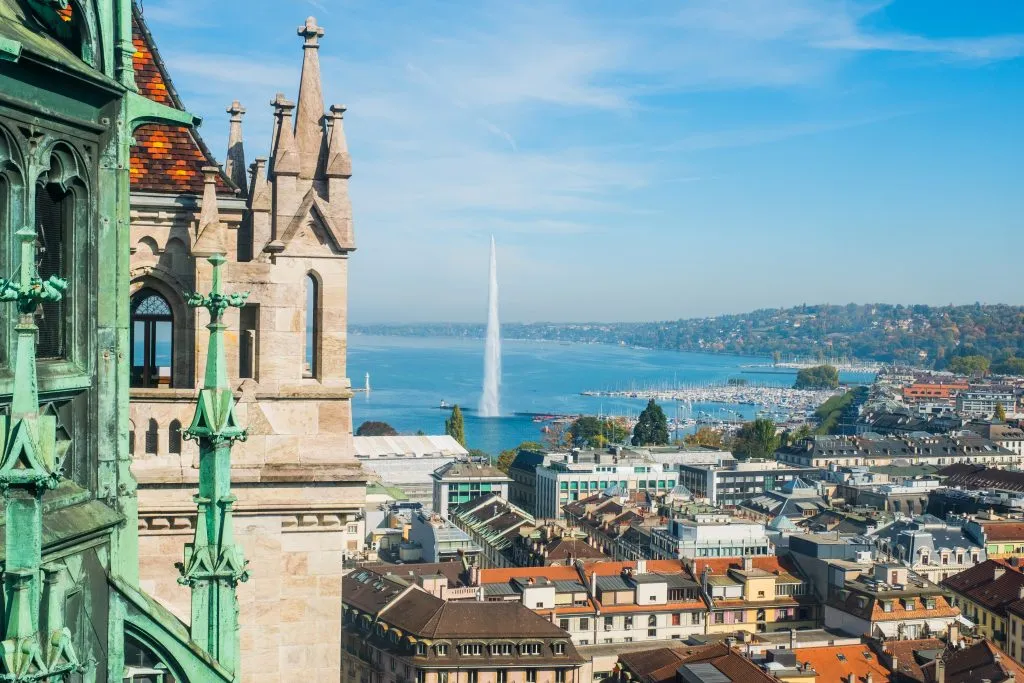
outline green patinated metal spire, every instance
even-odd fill
[[[42,605],[42,496],[45,491],[56,487],[61,480],[59,454],[56,442],[56,417],[40,414],[36,366],[36,325],[34,315],[40,303],[61,301],[68,284],[54,275],[44,282],[39,278],[35,265],[36,233],[31,227],[18,230],[21,263],[19,277],[0,281],[0,301],[16,303],[17,315],[14,327],[16,336],[15,383],[9,416],[0,416],[0,489],[3,493],[6,517],[4,589],[4,639],[0,645],[0,681],[21,681],[53,680],[79,667],[61,611],[54,606],[64,601],[60,570],[47,571],[45,620],[41,619]]]
[[[227,294],[222,293],[221,268],[226,260],[223,254],[215,253],[207,259],[212,265],[212,290],[209,295],[189,294],[189,306],[205,308],[210,312],[210,335],[204,386],[201,390],[195,415],[191,424],[184,432],[184,438],[198,440],[200,449],[199,493],[194,498],[198,511],[194,541],[186,546],[184,562],[178,565],[181,572],[180,583],[190,586],[192,592],[191,637],[239,680],[240,675],[239,611],[236,590],[237,584],[248,579],[247,563],[241,548],[234,540],[232,511],[236,498],[231,492],[230,469],[231,447],[234,441],[246,439],[246,431],[239,426],[235,414],[235,399],[227,381],[223,315],[229,307],[242,307],[249,293]]]

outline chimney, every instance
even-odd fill
[[[480,581],[481,577],[480,573],[480,569],[476,564],[469,566],[469,574],[470,586],[477,587],[481,585]]]
[[[219,172],[219,166],[204,166],[202,170],[204,177],[204,189],[198,228],[195,242],[192,248],[193,255],[207,257],[216,254],[226,255],[226,239],[223,225],[220,220],[217,204],[216,187],[216,179]]]
[[[225,173],[240,189],[242,196],[247,195],[246,172],[244,154],[242,128],[242,120],[245,110],[236,99],[226,110],[230,117],[229,137],[225,165]]]
[[[326,152],[323,121],[324,117],[324,109],[318,53],[320,37],[324,36],[324,29],[318,26],[314,17],[310,16],[297,30],[297,34],[304,39],[303,52],[303,62],[301,74],[294,135],[299,157],[299,176],[304,179],[312,179],[318,175],[322,168],[321,162]]]
[[[789,638],[790,646],[789,644],[791,650],[795,650],[797,647],[797,633],[795,629],[791,628],[790,631],[790,640]]]
[[[596,589],[597,577],[596,570],[592,570],[590,577],[590,594],[591,598],[596,598]]]
[[[935,683],[945,683],[945,666],[944,655],[940,655],[935,662]]]
[[[846,676],[846,683],[857,683],[857,678],[855,673],[851,673]]]
[[[749,571],[753,569],[753,558],[748,556],[743,558],[743,568],[745,571]]]
[[[873,675],[870,671],[866,674],[865,679],[865,683],[873,683]]]

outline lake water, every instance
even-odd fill
[[[741,365],[766,363],[765,359],[711,354],[668,352],[602,345],[504,340],[501,409],[504,417],[483,419],[474,414],[482,389],[484,340],[353,335],[349,337],[348,372],[355,387],[362,387],[365,372],[370,372],[371,395],[357,394],[353,401],[354,427],[369,419],[387,422],[402,433],[443,434],[447,410],[438,409],[442,401],[468,408],[464,418],[468,446],[493,454],[526,440],[541,440],[540,426],[527,416],[515,416],[515,412],[567,414],[596,414],[637,415],[647,400],[581,396],[580,391],[662,387],[701,383],[720,384],[731,378],[742,378],[753,384],[792,386],[796,371],[767,374],[743,374]],[[721,418],[735,417],[733,410],[749,420],[756,412],[755,406],[694,405],[694,411],[704,411]],[[663,405],[670,418],[676,413],[674,404]]]

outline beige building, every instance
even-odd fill
[[[211,272],[206,255],[225,253],[224,290],[251,292],[245,307],[227,312],[229,380],[237,389],[239,421],[248,429],[248,440],[235,446],[232,476],[236,495],[236,531],[250,565],[251,579],[240,587],[243,681],[338,681],[341,665],[341,577],[344,559],[363,550],[365,478],[353,452],[350,382],[346,375],[347,259],[354,246],[348,185],[351,169],[342,123],[343,107],[335,105],[325,112],[317,57],[323,32],[311,17],[298,30],[303,56],[297,104],[279,94],[270,105],[274,121],[273,149],[246,169],[242,133],[243,107],[231,104],[229,151],[222,171],[195,131],[151,124],[138,130],[132,158],[131,237],[131,401],[133,469],[139,483],[141,584],[185,621],[189,618],[189,591],[176,583],[175,564],[193,535],[195,505],[190,501],[198,480],[197,446],[182,439],[182,427],[190,423],[205,361],[205,314],[187,307],[185,291],[209,292]],[[136,80],[141,93],[154,100],[184,110],[140,14],[136,12],[134,37]]]

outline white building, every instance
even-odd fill
[[[666,494],[678,484],[678,474],[668,465],[653,462],[643,456],[627,451],[618,454],[600,451],[574,452],[566,454],[551,454],[546,465],[538,465],[536,469],[536,517],[562,519],[563,515],[563,506],[615,486],[626,496],[635,491],[645,491],[655,494]]]
[[[723,514],[697,514],[690,517],[673,519],[663,528],[657,528],[652,531],[651,550],[654,556],[659,559],[703,558],[714,557],[745,557],[774,555],[774,548],[766,533],[766,524],[739,519]]]
[[[1001,406],[1008,415],[1016,413],[1016,398],[1012,389],[990,388],[992,389],[961,391],[956,398],[956,410],[961,416],[976,418],[990,418],[995,414],[997,404]]]
[[[361,463],[364,469],[387,486],[396,486],[402,489],[409,498],[428,507],[432,504],[433,484],[432,472],[445,465],[466,457],[469,452],[449,435],[400,435],[396,436],[354,436],[353,443],[355,456]]]
[[[451,508],[483,496],[497,494],[507,501],[509,496],[509,487],[512,481],[506,474],[492,465],[485,458],[474,458],[450,462],[435,470],[431,475],[433,482],[433,490],[432,503],[434,511],[447,519]]]

